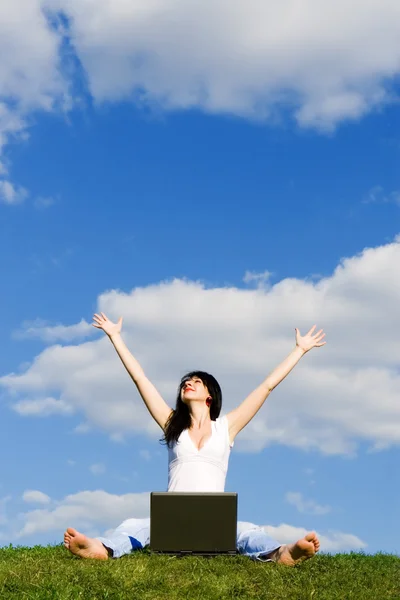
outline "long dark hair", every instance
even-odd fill
[[[164,434],[160,441],[166,444],[170,449],[176,441],[177,442],[182,431],[189,428],[191,424],[191,420],[189,408],[181,399],[181,392],[184,385],[187,381],[195,377],[200,379],[206,387],[212,399],[210,407],[210,417],[212,421],[216,420],[220,413],[222,405],[222,394],[220,386],[217,380],[211,375],[202,371],[193,371],[188,373],[182,378],[178,389],[175,410],[172,411],[168,419],[165,427]]]

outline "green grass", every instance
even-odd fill
[[[0,599],[54,599],[59,600],[90,599],[169,600],[183,599],[214,600],[234,599],[315,600],[400,600],[400,557],[378,554],[373,556],[361,554],[321,555],[294,568],[268,563],[254,562],[244,556],[214,558],[157,556],[147,552],[138,552],[117,560],[101,561],[76,559],[61,546],[37,547],[31,548],[0,548]]]

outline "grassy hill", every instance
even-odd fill
[[[139,552],[119,559],[102,562],[76,559],[61,546],[38,547],[31,548],[0,548],[0,599],[48,599],[63,600],[82,599],[115,600],[119,599],[166,600],[188,599],[209,600],[239,599],[308,600],[400,600],[400,557],[382,554],[370,555],[359,554],[321,555],[295,568],[286,567],[270,563],[258,563],[241,556],[212,558],[156,556],[146,552]]]

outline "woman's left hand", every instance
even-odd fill
[[[296,328],[296,346],[300,348],[305,352],[310,350],[315,347],[320,347],[326,344],[326,342],[322,341],[325,336],[325,334],[321,328],[317,333],[314,333],[316,326],[315,324],[309,331],[308,333],[303,336],[300,335],[300,331]]]

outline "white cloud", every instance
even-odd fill
[[[0,9],[0,56],[7,56],[7,60],[0,61],[0,88],[2,98],[10,98],[23,109],[28,108],[41,108],[46,110],[52,108],[54,97],[64,91],[64,85],[59,72],[59,52],[60,37],[58,33],[51,25],[45,16],[43,0],[18,0],[18,2],[2,3]]]
[[[61,540],[63,532],[66,528],[71,526],[84,531],[95,528],[99,528],[103,531],[111,527],[115,528],[122,521],[133,516],[141,518],[149,515],[149,493],[129,494],[118,496],[100,490],[96,491],[84,491],[67,496],[62,500],[56,503],[56,507],[52,509],[40,509],[27,512],[21,515],[24,523],[18,534],[19,538],[41,532],[56,531],[59,535]]]
[[[0,180],[0,202],[7,204],[18,204],[23,202],[27,198],[28,194],[27,190],[20,186],[17,186],[8,180]]]
[[[118,102],[130,99],[137,103],[168,110],[198,108],[209,113],[224,113],[276,123],[287,113],[301,126],[329,130],[345,120],[357,120],[375,108],[396,100],[394,84],[400,70],[400,6],[397,0],[337,1],[303,0],[300,9],[297,0],[289,0],[283,4],[270,0],[205,0],[201,2],[183,2],[179,0],[113,0],[18,0],[18,2],[2,2],[0,9],[0,55],[8,58],[0,63],[0,174],[4,176],[4,146],[14,140],[25,136],[36,111],[66,110],[78,100],[73,95],[75,73],[73,67],[66,68],[65,39],[69,38],[71,52],[75,51],[95,102]],[[7,178],[1,180],[0,197],[10,205],[26,197],[27,191]]]
[[[3,3],[0,9],[0,55],[8,57],[0,66],[0,97],[14,101],[3,105],[13,119],[22,121],[31,110],[52,110],[59,102],[68,103],[69,74],[62,70],[62,41],[67,34],[87,75],[91,93],[98,102],[135,98],[147,104],[156,103],[167,109],[198,107],[210,112],[226,112],[253,118],[274,118],[281,107],[288,107],[300,124],[328,128],[344,119],[355,119],[392,98],[389,82],[399,73],[400,39],[400,9],[397,0],[354,0],[351,6],[344,0],[329,4],[315,0],[304,0],[299,11],[297,0],[289,0],[284,5],[268,0],[209,0],[199,3],[185,3],[178,0],[139,0],[128,4],[125,0],[99,0],[95,3],[85,0],[21,0],[11,3]],[[12,129],[0,127],[0,135],[7,136]],[[67,17],[68,25],[56,17],[60,12]]]
[[[26,131],[27,123],[18,112],[15,108],[9,107],[4,101],[0,101],[0,156],[5,145],[12,139],[24,139],[26,136]],[[3,177],[7,175],[9,170],[7,164],[3,159],[0,168],[0,176]],[[7,61],[1,61],[0,69],[6,67],[7,69]],[[4,97],[3,93],[3,88],[0,82],[0,97]],[[3,40],[0,35],[0,45]],[[6,54],[0,54],[4,56]]]
[[[400,206],[400,190],[393,190],[387,193],[382,186],[375,186],[370,189],[366,197],[363,201],[364,204],[395,204]]]
[[[400,8],[397,0],[355,0],[351,5],[345,0],[329,3],[318,0],[305,0],[300,6],[296,0],[290,0],[283,4],[268,0],[209,0],[193,3],[176,0],[137,0],[132,4],[122,0],[93,2],[78,0],[51,0],[49,5],[64,11],[70,18],[70,31],[72,42],[87,73],[91,92],[97,101],[115,101],[130,97],[147,104],[157,103],[164,108],[183,109],[197,107],[212,113],[231,113],[257,119],[275,119],[282,106],[288,108],[300,125],[329,128],[345,119],[358,119],[373,108],[391,100],[390,80],[399,72],[400,42]]]
[[[293,347],[295,326],[304,332],[314,321],[326,329],[328,345],[309,353],[269,399],[257,416],[239,435],[235,449],[257,451],[273,443],[305,449],[317,449],[328,454],[353,454],[359,442],[367,442],[373,449],[400,445],[400,406],[398,400],[400,388],[400,337],[392,333],[398,328],[400,237],[392,243],[363,251],[360,255],[343,260],[332,275],[318,281],[287,278],[266,289],[206,288],[200,283],[178,280],[136,289],[129,293],[110,291],[100,296],[97,307],[114,319],[124,314],[124,338],[170,405],[174,405],[177,384],[181,374],[193,368],[202,368],[215,374],[224,388],[224,413],[237,405]],[[83,416],[86,422],[116,437],[139,432],[158,440],[161,433],[148,414],[107,338],[72,346],[51,346],[39,354],[25,371],[0,377],[0,386],[9,391],[14,402],[21,396],[33,398],[51,393]]]
[[[365,549],[367,544],[355,535],[336,531],[331,531],[326,534],[321,534],[317,532],[321,545],[321,551],[330,553],[346,551],[355,551]],[[292,543],[305,536],[308,531],[303,528],[291,526],[287,524],[282,524],[278,526],[263,526],[266,533],[279,542],[283,544]]]
[[[104,474],[106,470],[106,468],[104,464],[100,463],[98,463],[91,465],[89,468],[92,474],[97,475]]]
[[[301,493],[297,492],[288,492],[285,496],[285,500],[290,504],[296,507],[300,513],[316,515],[325,515],[331,511],[331,507],[327,505],[320,505],[311,499],[305,499]]]
[[[243,278],[243,282],[247,284],[254,282],[258,287],[264,287],[268,285],[270,277],[271,277],[272,273],[268,271],[265,271],[261,273],[257,273],[249,271],[246,271],[245,275]]]
[[[24,322],[20,328],[20,329],[14,332],[13,336],[18,339],[31,338],[37,338],[50,343],[58,341],[70,342],[87,338],[94,334],[96,330],[82,318],[79,323],[72,325],[65,325],[59,324],[55,325],[51,325],[45,321],[37,318],[34,322]]]
[[[63,415],[71,415],[74,411],[74,407],[70,404],[61,399],[59,400],[49,397],[46,398],[21,400],[13,405],[13,409],[22,416],[37,416],[44,417],[56,414]]]
[[[43,504],[48,504],[51,502],[51,498],[47,495],[40,491],[34,490],[28,490],[23,493],[23,498],[24,502],[28,503]]]
[[[31,123],[31,115],[38,110],[50,111],[58,105],[60,99],[66,96],[68,84],[59,72],[60,59],[59,50],[62,37],[49,22],[43,9],[44,4],[43,0],[18,0],[18,2],[2,2],[0,6],[0,56],[8,58],[0,62],[0,159],[4,151],[4,146],[14,140],[27,137],[27,126]],[[0,184],[0,199],[9,204],[15,204],[25,199],[29,193],[23,188],[13,183],[8,179],[1,179]],[[3,162],[0,175],[4,176],[8,171]]]

